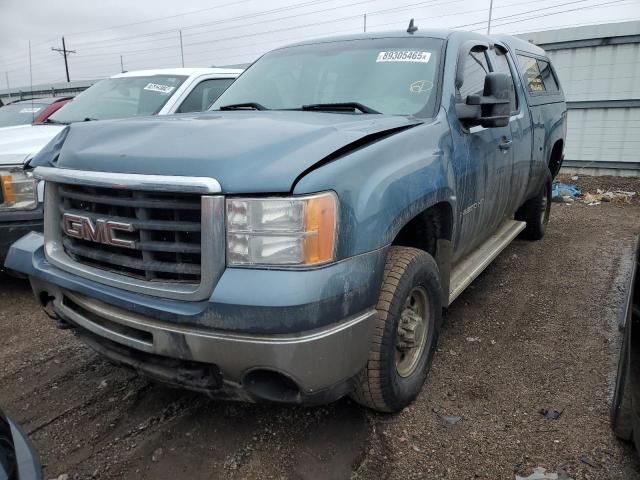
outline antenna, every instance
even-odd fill
[[[412,34],[418,30],[418,27],[414,26],[414,19],[412,18],[409,23],[409,25],[407,29],[407,33]]]

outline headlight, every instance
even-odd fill
[[[33,177],[31,172],[24,170],[22,166],[14,166],[10,167],[0,167],[0,211],[15,210],[32,210],[38,206],[36,181]]]
[[[266,198],[228,198],[226,203],[227,247],[227,261],[229,265],[311,266],[334,261],[337,227],[338,198],[332,191],[320,194],[300,197]]]

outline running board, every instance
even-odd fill
[[[473,252],[463,259],[452,269],[450,282],[449,305],[460,295],[469,284],[482,273],[485,269],[511,242],[526,226],[526,222],[522,222],[513,220],[508,220],[481,245]]]

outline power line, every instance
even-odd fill
[[[296,18],[302,16],[318,13],[342,7],[337,7],[333,8],[320,10],[282,17],[254,23],[242,26],[248,26],[255,25],[292,18]],[[396,7],[389,9],[385,9],[370,13],[370,15],[374,15],[391,11],[400,11],[409,9],[417,6],[421,6],[432,3],[434,0],[424,2],[420,2],[404,6],[400,8]],[[175,30],[155,32],[126,37],[121,37],[120,40],[142,36],[163,35],[178,31],[174,29]],[[329,0],[314,0],[316,1],[307,2],[287,7],[286,9],[300,8],[302,6],[308,6],[312,4],[325,3]],[[193,33],[185,36],[208,34],[225,30],[238,28],[234,26],[219,29]],[[253,14],[253,16],[258,16],[282,11],[286,8],[280,8]],[[199,26],[191,26],[194,28],[202,28],[202,26],[210,24],[223,23],[232,20],[230,19],[226,19],[215,22],[210,22],[198,25]],[[508,8],[527,3],[536,3],[534,2],[521,2],[519,3],[495,7],[496,9],[501,8]],[[104,45],[104,41],[100,41],[101,45],[92,48],[93,51],[96,48],[115,48],[111,45]],[[128,54],[135,53],[145,53],[149,50],[138,50],[119,52]],[[131,44],[157,40],[151,38],[135,42],[129,42],[128,46]],[[105,53],[99,54],[97,53],[86,55],[85,56],[95,56],[102,55],[109,56],[113,53]],[[154,50],[175,48],[172,46],[159,47],[155,45]],[[486,10],[482,9],[478,10],[463,12],[467,14]],[[245,15],[237,18],[248,18],[252,15]],[[362,4],[372,0],[366,0],[357,4]],[[470,25],[480,24],[485,22],[478,22]],[[85,45],[97,42],[85,42]],[[393,22],[394,24],[405,23],[404,22]],[[433,16],[428,19],[438,18]],[[336,19],[336,21],[340,21],[342,19]],[[163,39],[167,41],[171,39]],[[456,3],[454,2],[446,2],[449,3]],[[521,15],[521,13],[515,15]],[[195,43],[189,44],[194,45]]]
[[[321,3],[325,3],[337,0],[311,0],[301,3],[287,6],[256,13],[227,18],[215,21],[183,27],[183,30],[205,26],[250,18],[294,9]],[[178,28],[174,28],[165,30],[118,37],[113,37],[104,39],[85,42],[75,42],[76,46],[84,47],[90,45],[103,44],[106,42],[117,42],[124,41],[141,37],[146,37],[174,33],[178,32]],[[207,10],[216,9],[252,0],[241,0],[241,1],[224,4],[217,7],[202,9],[190,13],[198,13]],[[172,18],[191,14],[188,12],[184,14],[175,15],[162,18]],[[92,33],[100,31],[109,30],[117,27],[108,28],[95,30],[87,33]],[[334,7],[336,9],[349,7],[351,5]],[[147,21],[143,21],[128,25],[147,23]],[[378,0],[368,0],[372,2]]]
[[[582,9],[599,8],[605,6],[624,2],[622,0],[618,0],[591,5],[578,8],[561,10],[556,12],[550,12],[540,15],[535,15],[530,17],[517,19],[514,17],[519,17],[532,13],[537,13],[543,10],[549,10],[572,4],[581,3],[589,0],[578,0],[540,9],[526,11],[509,15],[505,15],[492,19],[497,21],[514,18],[514,20],[497,24],[495,26],[514,24],[528,21],[532,19],[539,18],[566,13]],[[211,41],[203,41],[187,43],[182,47],[191,47],[199,45],[205,45],[210,46],[212,43],[241,38],[255,37],[257,35],[267,35],[278,32],[293,30],[300,28],[335,22],[346,21],[355,18],[362,19],[362,14],[344,17],[325,21],[285,28],[275,29],[263,32],[245,35],[217,38]],[[251,52],[239,53],[231,56],[217,57],[217,54],[221,51],[227,52],[231,50],[244,49],[250,48],[251,45],[241,45],[214,51],[207,49],[207,51],[194,51],[192,47],[188,52],[190,57],[203,58],[205,57],[213,59],[217,62],[225,58],[236,58],[253,56],[253,58],[266,49],[260,49],[260,52]],[[166,50],[170,48],[176,48],[176,45],[164,47],[120,52],[80,55],[82,59],[92,56],[97,57],[105,57],[109,56],[113,58],[112,62],[114,66],[118,63],[117,61],[120,54],[134,55],[143,53],[146,54],[145,58],[133,63],[139,64],[145,60],[149,60],[149,54],[157,50]],[[433,1],[429,2],[421,2],[377,11],[369,13],[371,15],[390,12],[397,12],[413,8],[418,5],[432,4],[436,6],[453,3],[456,3],[461,0],[450,2],[444,2],[433,4]],[[319,11],[307,12],[253,23],[260,24],[281,20],[287,18],[295,18],[306,15],[317,13]],[[363,24],[359,22],[359,28],[352,27],[330,32],[323,32],[324,35],[360,30]],[[289,40],[294,40],[302,39],[298,36],[294,39],[278,39],[261,42],[261,46],[273,43],[283,43]],[[190,34],[187,36],[200,35],[206,33],[215,33],[219,31],[238,27],[227,27],[220,29],[213,29],[206,32],[199,32]],[[528,1],[516,4],[496,6],[495,9],[513,7],[518,5],[537,2]],[[475,25],[486,24],[486,21],[472,23],[458,26],[452,28],[461,28]],[[156,63],[174,61],[169,60],[167,56],[157,57]],[[422,20],[432,20],[435,18],[455,15],[457,14],[449,14],[429,17]],[[372,29],[386,25],[397,24],[401,22],[394,22],[392,23],[373,25]],[[33,66],[40,66],[44,64],[49,63],[54,60],[46,60]],[[97,62],[104,63],[104,61],[95,59]],[[88,59],[89,64],[94,60]],[[485,9],[475,11],[487,11]],[[308,38],[307,35],[302,38]],[[321,11],[329,10],[328,8]],[[465,13],[473,13],[469,11]]]
[[[625,0],[614,0],[598,4],[564,10],[559,12],[550,12],[545,14],[532,16],[522,19],[513,20],[508,22],[504,22],[496,25],[497,26],[502,26],[515,23],[518,23],[534,19],[542,18],[555,15],[567,13],[580,10],[584,10],[594,8],[598,8],[614,4],[620,3]]]
[[[356,19],[361,19],[361,14],[357,14],[323,21],[296,25],[288,27],[279,28],[266,31],[250,33],[195,42],[185,43],[184,46],[186,47],[205,44],[210,45],[218,42],[258,36],[272,33],[276,33],[338,22]],[[368,15],[374,15],[391,12],[398,12],[412,8],[417,5],[423,5],[428,4],[432,6],[440,6],[465,1],[463,0],[453,0],[445,2],[432,3],[437,0],[432,0],[425,2],[420,2],[410,5],[385,9],[372,12],[368,12]],[[129,54],[147,53],[149,49],[140,49],[131,51],[121,52]],[[84,56],[97,56],[112,55],[105,53],[100,53],[96,54],[90,54]],[[172,47],[156,47],[154,50],[168,49]],[[216,33],[220,30],[213,30],[209,33]]]
[[[568,9],[558,12],[553,12],[525,19],[502,23],[495,26],[497,26],[521,22],[536,18],[570,12],[577,10],[580,8]],[[595,8],[617,3],[624,1],[625,0],[614,0],[609,2],[603,2],[598,4],[585,6],[585,8]],[[513,18],[514,15],[505,15],[505,16],[493,18],[496,20],[501,20],[509,18]],[[485,21],[472,24],[461,25],[450,27],[451,28],[459,28],[480,23],[486,23]],[[235,55],[233,56],[221,57],[223,58],[236,58],[239,56]],[[563,5],[557,5],[552,7],[548,7],[545,9],[555,8]],[[532,12],[537,12],[544,9],[536,9]],[[260,52],[256,52],[255,56],[265,51],[263,50]],[[565,5],[578,2],[569,2]],[[525,14],[531,12],[524,12],[519,15]],[[246,53],[247,57],[252,53]],[[536,2],[527,2],[531,4]],[[579,0],[583,2],[587,0]]]
[[[336,1],[337,0],[309,0],[304,2],[254,13],[246,14],[233,17],[227,17],[223,19],[180,27],[183,31],[219,24],[224,24],[229,22],[249,19],[257,17],[296,9],[308,6]],[[152,36],[159,34],[176,33],[179,29],[176,28],[157,31],[112,38],[78,43],[81,47],[96,44],[100,44],[106,41],[109,42],[123,41],[134,38]],[[349,7],[352,5],[342,5],[344,6],[333,7],[332,10]],[[376,0],[367,0],[370,1],[378,1]]]
[[[79,32],[73,32],[67,35],[72,36],[76,36],[123,28],[159,21],[191,15],[207,11],[216,10],[229,6],[233,6],[251,1],[253,0],[238,0],[220,5],[205,8],[162,17],[158,17],[141,21],[117,25],[94,30]]]

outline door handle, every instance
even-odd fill
[[[513,141],[504,137],[501,142],[500,141],[499,148],[504,151],[505,151],[510,149],[513,143]]]

